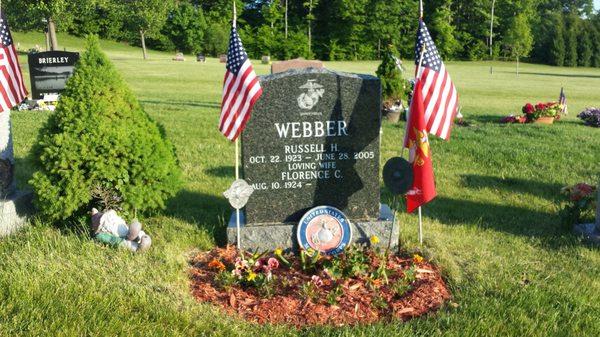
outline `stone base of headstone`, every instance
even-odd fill
[[[244,212],[240,212],[240,229],[241,243],[243,250],[255,250],[262,251],[273,250],[278,247],[287,250],[298,251],[299,247],[297,240],[297,224],[251,225],[245,224]],[[393,251],[398,249],[399,229],[399,225],[394,223],[394,217],[393,212],[387,205],[383,204],[381,208],[379,220],[367,221],[351,221],[352,229],[352,242],[359,242],[357,243],[369,242],[372,236],[377,236],[380,241],[377,245],[381,247],[386,248],[391,237],[391,243],[390,247]],[[227,236],[229,244],[237,244],[236,212],[234,211],[230,218],[227,230]]]
[[[32,204],[32,200],[33,194],[30,192],[17,191],[9,195],[5,198],[0,198],[0,237],[9,235],[24,227],[27,223],[28,217],[33,209]]]
[[[587,224],[579,224],[575,225],[573,231],[578,235],[584,238],[584,240],[596,245],[600,245],[600,230],[597,225],[593,223]]]

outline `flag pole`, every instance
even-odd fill
[[[422,214],[422,207],[420,206],[418,207],[419,229],[419,236],[418,234],[420,246],[421,245],[423,244],[423,235]],[[415,87],[416,89],[417,83],[422,66],[422,62],[423,58],[426,48],[425,44],[423,44],[420,56],[416,76]],[[421,2],[421,16],[422,14],[422,0]]]
[[[423,243],[423,234],[422,217],[422,209],[420,205],[418,208],[419,226],[419,242],[421,246]]]
[[[237,244],[237,248],[241,253],[241,238],[240,209],[236,207],[236,222]],[[236,182],[239,178],[239,135],[235,140],[235,176]],[[235,29],[237,25],[237,15],[236,2],[237,1],[233,0],[233,19],[232,24]]]
[[[419,18],[422,19],[423,19],[423,1],[421,0],[419,2],[420,7],[419,8],[419,14],[420,14]]]

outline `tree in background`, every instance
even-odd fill
[[[203,51],[204,39],[208,26],[201,8],[193,5],[187,2],[181,2],[176,7],[169,15],[162,31],[174,44],[178,51],[189,53],[197,53]]]
[[[459,43],[454,36],[454,27],[452,24],[453,17],[450,8],[451,0],[443,0],[435,10],[431,16],[432,36],[436,44],[436,46],[443,59],[452,59],[460,47]]]
[[[578,45],[577,47],[578,59],[577,65],[585,67],[589,67],[591,64],[594,49],[593,51],[594,46],[590,35],[593,27],[588,21],[583,21],[579,30],[579,34],[577,39]]]
[[[128,9],[126,19],[131,28],[139,33],[140,40],[142,47],[144,60],[148,59],[148,55],[146,47],[146,37],[150,36],[154,36],[160,32],[164,25],[170,10],[175,7],[173,0],[125,0],[121,3]]]
[[[86,49],[77,65],[57,108],[40,131],[37,143],[34,147],[36,171],[30,183],[36,191],[36,204],[43,215],[53,222],[81,216],[87,218],[87,212],[104,200],[111,200],[127,214],[164,207],[166,199],[174,195],[181,186],[181,174],[172,145],[165,137],[158,125],[149,117],[106,56],[101,52],[97,37],[90,37],[87,42]]]
[[[565,29],[564,33],[565,45],[565,61],[563,65],[573,67],[577,66],[578,57],[577,52],[578,21],[578,17],[573,14],[566,14],[564,18],[565,23],[564,27]]]
[[[381,58],[381,47],[390,44],[394,45],[402,57],[414,58],[414,49],[416,29],[418,28],[418,0],[392,0],[386,1],[376,0],[372,0],[369,6],[368,12],[373,14],[371,16],[378,19],[369,21],[369,35],[371,36],[370,43],[377,42],[377,57]]]
[[[563,66],[565,58],[565,52],[564,29],[563,16],[561,13],[552,15],[550,20],[551,24],[549,28],[550,35],[549,46],[549,58],[548,63],[558,66]]]
[[[5,0],[3,5],[9,14],[9,18],[14,24],[16,29],[27,30],[45,29],[47,33],[47,45],[50,50],[58,50],[59,48],[56,34],[57,24],[66,29],[71,25],[75,17],[80,13],[88,11],[96,5],[97,0],[90,0],[88,1],[80,0]]]
[[[308,58],[313,58],[314,56],[312,50],[312,31],[314,22],[316,17],[313,13],[314,8],[319,5],[319,0],[308,0],[303,4],[307,10],[306,21],[307,19],[307,27],[308,49]]]
[[[593,67],[600,67],[600,27],[594,26],[593,25],[591,32],[591,39],[593,43],[593,54],[592,58],[591,63]]]
[[[517,76],[519,73],[519,58],[528,56],[533,46],[533,39],[530,27],[528,24],[526,14],[522,13],[519,13],[513,17],[512,22],[504,39],[504,43],[509,47],[510,55],[516,58],[517,64]]]

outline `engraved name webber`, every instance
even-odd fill
[[[279,138],[297,138],[325,137],[348,136],[347,125],[346,121],[327,121],[325,122],[319,121],[313,122],[301,122],[275,123],[274,125],[279,136]]]

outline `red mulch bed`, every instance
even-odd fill
[[[220,260],[227,265],[233,265],[238,253],[234,246],[223,248],[216,248],[211,251],[199,253],[191,259],[191,292],[197,300],[214,304],[224,309],[227,313],[239,315],[247,320],[259,323],[288,324],[298,327],[309,325],[333,325],[337,326],[363,324],[398,319],[405,321],[439,309],[446,300],[450,299],[451,295],[437,268],[426,261],[415,263],[411,257],[392,256],[388,265],[398,272],[389,276],[390,282],[403,276],[402,272],[415,264],[417,268],[416,279],[412,284],[411,290],[398,297],[389,286],[381,284],[375,288],[366,284],[365,280],[355,278],[341,281],[342,294],[333,306],[326,301],[326,295],[334,286],[331,280],[325,280],[324,285],[318,289],[320,295],[316,301],[302,298],[299,294],[301,285],[311,281],[311,276],[302,272],[298,266],[298,261],[293,261],[291,268],[282,267],[272,272],[276,280],[286,279],[285,286],[277,285],[275,295],[270,298],[261,298],[255,288],[234,286],[224,289],[218,286],[214,280],[218,272],[207,265],[214,259]],[[385,301],[386,305],[372,305],[374,298]]]

